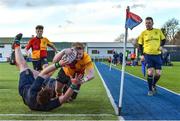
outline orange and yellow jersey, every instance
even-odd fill
[[[72,63],[64,67],[63,68],[64,71],[67,76],[74,76],[75,73],[81,74],[79,73],[84,74],[86,70],[89,70],[94,68],[91,58],[86,52],[84,52],[83,57],[81,60],[74,61],[74,63]]]
[[[143,50],[145,54],[157,55],[161,53],[160,49],[158,48],[160,48],[161,40],[164,40],[165,38],[165,37],[160,29],[154,29],[150,30],[147,30],[143,31],[139,37],[138,41],[138,45],[139,44],[143,45]]]
[[[35,37],[31,39],[30,39],[27,45],[26,46],[26,50],[29,50],[31,47],[32,51],[32,59],[39,59],[45,57],[47,57],[47,46],[49,45],[53,45],[53,43],[51,43],[48,39],[44,37],[42,38]]]

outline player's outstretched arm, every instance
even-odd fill
[[[60,96],[59,99],[60,103],[63,104],[65,102],[72,96],[73,92],[76,92],[78,90],[77,83],[78,85],[79,75],[75,75],[75,76],[73,79],[71,76],[71,85],[70,86],[64,95]]]
[[[51,76],[51,74],[50,76],[51,72],[55,71],[56,69],[60,68],[68,63],[68,61],[64,60],[60,60],[60,61],[55,63],[51,65],[50,65],[41,71],[39,75],[40,76],[46,79],[47,78]]]
[[[93,68],[86,70],[86,72],[87,74],[82,78],[80,83],[82,84],[87,82],[93,79],[94,77],[94,69]]]
[[[50,45],[48,44],[49,47],[53,49],[53,52],[54,50],[56,54],[57,53],[57,49],[54,44]]]

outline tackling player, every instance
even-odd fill
[[[61,67],[66,65],[69,62],[65,60],[60,60],[58,61],[54,64],[50,65],[40,72],[37,71],[29,68],[25,61],[20,49],[20,41],[22,37],[22,34],[18,34],[17,36],[16,34],[15,40],[13,46],[15,53],[16,64],[18,68],[20,71],[19,85],[18,90],[19,88],[19,94],[22,98],[24,102],[24,104],[28,106],[31,110],[46,111],[48,111],[58,107],[68,100],[68,99],[73,93],[77,88],[77,80],[79,80],[78,76],[75,77],[70,80],[72,84],[71,85],[68,89],[65,94],[59,97],[55,97],[54,99],[54,93],[53,95],[54,90],[49,85],[52,84],[50,81],[48,81],[49,83],[48,86],[44,85],[45,84],[44,82],[48,80],[51,75],[52,72]]]

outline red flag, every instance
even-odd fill
[[[142,22],[141,16],[140,18],[138,15],[137,15],[127,10],[126,11],[126,19],[127,17],[125,25],[126,28],[130,28],[131,30]]]

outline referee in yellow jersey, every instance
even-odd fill
[[[164,45],[166,41],[165,37],[160,29],[157,29],[153,28],[153,18],[151,17],[147,17],[145,20],[146,31],[145,29],[141,34],[138,39],[139,49],[142,56],[141,57],[141,61],[145,61],[145,62],[147,65],[148,73],[147,71],[148,76],[147,74],[148,89],[149,87],[148,95],[151,96],[157,92],[156,88],[156,84],[160,78],[161,74],[161,69],[162,64],[161,53],[162,48]],[[155,74],[154,72],[155,70]]]

